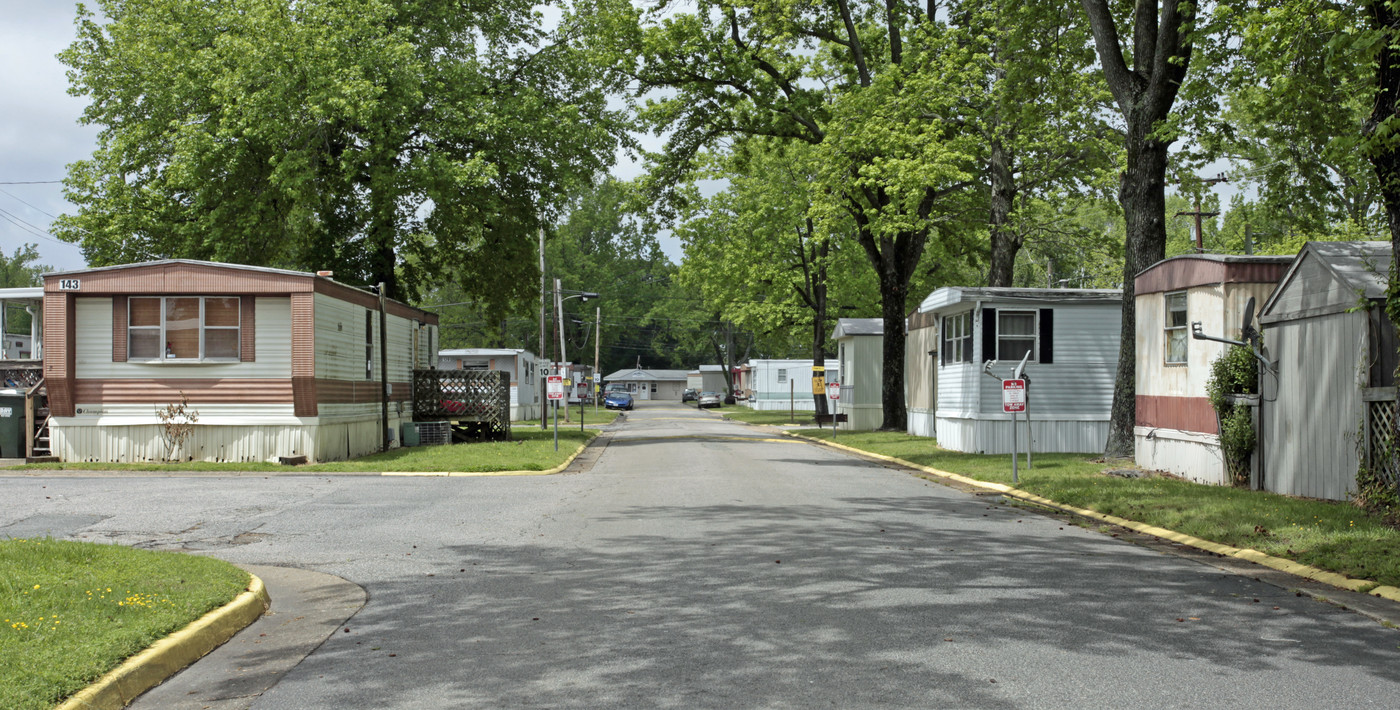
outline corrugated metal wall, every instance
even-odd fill
[[[937,422],[940,446],[953,450],[989,454],[1007,454],[1011,452],[1013,436],[1010,419],[941,419]],[[1031,429],[1035,452],[1048,453],[1090,453],[1102,451],[1108,435],[1108,420],[1093,421],[1037,420],[1032,418]],[[1021,418],[1017,424],[1020,450],[1026,451],[1026,421]]]
[[[1279,493],[1344,501],[1355,489],[1360,431],[1363,414],[1358,369],[1365,366],[1366,313],[1344,313],[1275,323],[1265,334],[1270,354],[1279,361],[1278,378],[1263,377],[1263,442],[1265,488]]]

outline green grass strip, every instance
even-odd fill
[[[94,681],[132,655],[235,598],[248,587],[250,575],[230,564],[213,558],[135,549],[120,546],[42,539],[0,539],[0,708],[50,708]]]
[[[559,451],[554,451],[554,429],[512,428],[512,440],[477,442],[439,446],[404,447],[347,461],[297,466],[263,462],[198,462],[113,464],[76,462],[33,464],[11,467],[10,470],[183,471],[208,472],[233,471],[295,473],[355,472],[512,471],[544,471],[558,466],[598,432],[592,429],[580,431],[576,421],[572,427],[559,426]]]
[[[1296,498],[1272,493],[1191,482],[1168,476],[1129,478],[1107,475],[1103,471],[1126,465],[1097,463],[1084,454],[1035,454],[1031,470],[1021,458],[1019,489],[1063,504],[1149,524],[1229,546],[1254,549],[1266,554],[1355,578],[1400,587],[1400,531],[1349,503]],[[829,430],[804,430],[801,434],[988,482],[1011,484],[1011,456],[960,453],[938,448],[932,439],[894,432],[840,432],[833,438]]]

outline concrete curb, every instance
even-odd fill
[[[1045,507],[1100,521],[1212,553],[1244,560],[1290,574],[1351,591],[1379,597],[1400,602],[1400,588],[1380,585],[1373,581],[1356,579],[1267,554],[1253,549],[1228,546],[1152,525],[1063,504],[1003,484],[981,481],[950,472],[808,436],[785,431],[784,435],[910,468],[941,478],[999,493]]]
[[[239,631],[253,623],[269,608],[271,601],[261,579],[251,573],[248,589],[226,605],[212,611],[132,657],[58,706],[56,710],[75,710],[92,708],[118,710],[125,707],[147,690],[161,683],[230,639]]]
[[[381,476],[406,477],[479,477],[502,476],[537,476],[558,474],[567,469],[581,453],[599,437],[601,432],[594,431],[564,462],[557,466],[547,470],[526,470],[483,472],[452,471],[436,472],[381,472]]]

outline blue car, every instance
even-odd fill
[[[606,409],[631,410],[634,408],[634,401],[632,395],[626,392],[609,392],[604,399],[604,405]]]

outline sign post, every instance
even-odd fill
[[[553,416],[554,422],[554,448],[557,453],[558,450],[558,429],[557,425],[559,400],[564,399],[564,381],[562,376],[558,375],[551,375],[547,377],[547,398],[551,402],[554,412]]]
[[[840,383],[834,381],[826,384],[828,397],[834,402],[840,399]],[[831,409],[831,414],[833,425],[833,438],[835,438],[837,429],[838,408],[834,403]]]
[[[1008,379],[1002,381],[1003,389],[1003,412],[1012,414],[1013,455],[1013,485],[1019,485],[1018,465],[1017,461],[1019,448],[1017,438],[1018,419],[1017,414],[1026,412],[1026,382],[1022,379]]]

